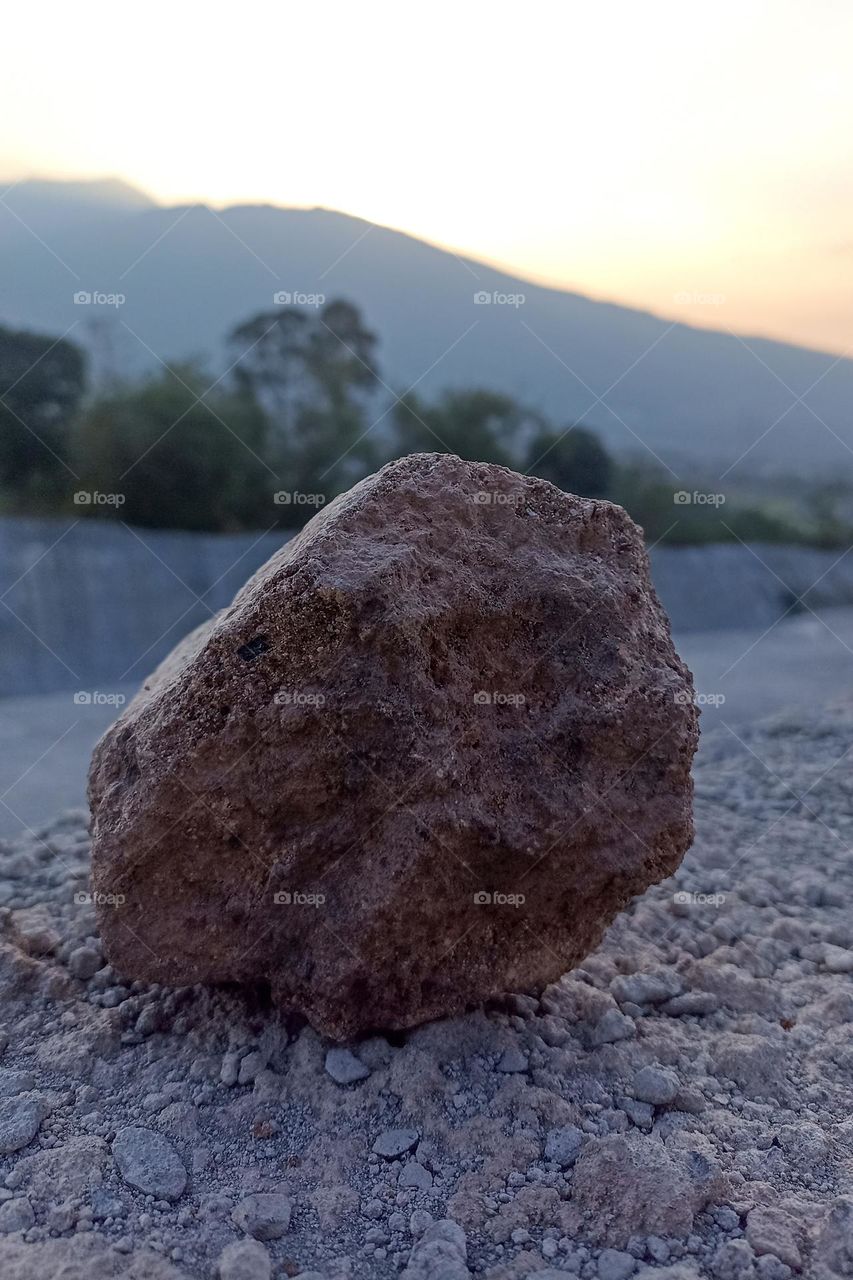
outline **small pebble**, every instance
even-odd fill
[[[185,1189],[187,1178],[186,1171],[176,1151],[163,1135],[151,1129],[131,1126],[119,1130],[111,1146],[118,1170],[125,1182],[144,1193],[169,1201],[178,1199]]]
[[[325,1069],[335,1082],[341,1085],[351,1084],[369,1077],[371,1070],[347,1048],[332,1048],[327,1051],[325,1059]]]
[[[291,1205],[288,1196],[280,1192],[251,1194],[240,1201],[233,1211],[232,1218],[236,1226],[258,1241],[272,1241],[285,1235],[289,1227],[291,1215]]]
[[[372,1151],[376,1154],[387,1159],[392,1159],[403,1155],[411,1151],[417,1146],[420,1136],[418,1130],[402,1129],[390,1129],[385,1131],[373,1142]]]
[[[270,1280],[272,1273],[272,1260],[268,1252],[261,1243],[254,1239],[245,1239],[228,1243],[220,1254],[218,1262],[218,1280]]]

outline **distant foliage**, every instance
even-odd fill
[[[478,460],[512,467],[516,461],[514,451],[528,424],[528,417],[510,396],[486,390],[448,391],[433,404],[427,403],[413,392],[403,396],[394,409],[394,449],[398,456],[416,452],[449,452],[470,460]]]
[[[206,381],[192,368],[181,368],[95,401],[81,417],[75,436],[75,468],[81,477],[77,489],[101,497],[78,509],[81,514],[114,514],[131,524],[193,530],[234,530],[274,524],[272,493],[276,480],[264,463],[267,425],[256,404],[220,391],[204,394]]]
[[[59,493],[66,481],[74,477],[68,468],[71,424],[85,388],[85,360],[81,351],[70,342],[0,327],[0,484],[19,504],[22,500],[36,508]]]
[[[614,466],[610,456],[595,434],[588,429],[577,424],[559,432],[545,424],[533,437],[527,451],[527,471],[550,481],[561,489],[591,498],[605,498],[611,493],[614,479]]]
[[[847,546],[853,538],[853,492],[841,482],[809,492],[792,483],[784,494],[777,485],[769,501],[766,488],[710,498],[697,481],[698,496],[656,464],[613,459],[596,433],[583,423],[555,424],[504,393],[485,388],[454,388],[429,399],[413,388],[397,395],[382,378],[377,357],[378,341],[355,305],[338,299],[312,310],[280,306],[247,319],[229,334],[229,373],[216,380],[193,366],[179,367],[84,402],[85,362],[80,350],[67,341],[0,329],[0,500],[5,510],[110,517],[145,526],[224,531],[300,526],[336,495],[392,458],[415,452],[449,452],[540,476],[566,491],[621,503],[644,529],[648,543],[797,542],[826,547]]]
[[[258,406],[268,422],[267,456],[284,492],[329,498],[343,491],[386,459],[369,430],[370,409],[381,385],[375,355],[377,339],[365,326],[357,307],[338,299],[314,313],[281,307],[258,315],[237,327],[229,337],[235,391],[246,402]],[[290,518],[314,514],[312,505],[289,504]]]

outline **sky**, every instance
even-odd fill
[[[341,209],[502,266],[531,279],[634,305],[701,325],[775,336],[839,352],[853,348],[853,6],[846,0],[716,0],[714,4],[634,0],[414,3],[245,0],[237,7],[190,1],[48,3],[13,6],[4,16],[4,73],[0,83],[0,177],[122,177],[164,202],[262,202]]]

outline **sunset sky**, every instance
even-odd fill
[[[853,75],[853,4],[840,0],[723,0],[702,7],[669,0],[586,3],[377,3],[242,3],[239,7],[155,0],[141,6],[93,2],[13,7],[4,17],[4,72],[0,85],[0,177],[123,177],[164,202],[266,202],[342,209],[509,268],[522,275],[703,324],[771,335],[841,351],[853,344]]]

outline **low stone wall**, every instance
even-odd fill
[[[93,695],[117,684],[141,680],[184,634],[229,603],[237,589],[290,535],[284,533],[217,535],[126,528],[113,522],[7,518],[0,519],[0,697],[73,688]],[[811,606],[853,604],[853,556],[795,547],[725,545],[688,548],[656,548],[652,553],[653,576],[676,632],[770,626],[805,592]]]
[[[853,604],[853,554],[794,546],[728,543],[679,548],[658,546],[651,553],[653,575],[660,598],[668,610],[674,632],[766,628],[789,611]]]
[[[70,522],[5,517],[0,526],[0,696],[65,689],[102,690],[112,684],[141,681],[181,637],[229,603],[240,586],[287,539],[288,535],[213,535],[125,528],[121,524],[91,520]]]

